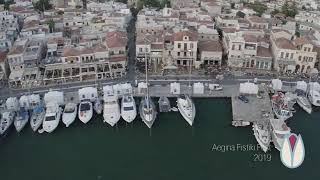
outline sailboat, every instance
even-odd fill
[[[303,81],[299,81],[298,80],[296,89],[295,93],[297,94],[297,102],[300,107],[308,113],[311,114],[312,110],[312,106],[307,97],[306,93],[308,88],[307,87],[307,83]]]
[[[148,68],[146,54],[145,55],[145,71],[146,77],[147,91],[146,96],[142,98],[139,108],[140,118],[141,116],[142,121],[146,124],[148,128],[151,128],[157,116],[157,113],[155,105],[151,98],[150,99],[149,92],[148,75]]]
[[[15,116],[16,116],[15,112],[3,112],[2,117],[0,119],[0,137],[6,137],[14,121]]]
[[[132,95],[124,95],[121,102],[121,115],[124,120],[129,123],[133,121],[136,117],[137,113],[135,100],[134,99]]]
[[[29,120],[29,115],[28,111],[23,107],[20,107],[20,111],[19,111],[17,116],[16,116],[14,121],[14,125],[18,133],[19,132],[25,127],[25,126]]]
[[[177,103],[178,109],[180,113],[183,117],[189,124],[191,127],[193,124],[196,113],[195,105],[194,104],[190,96],[191,96],[191,89],[190,89],[189,93],[190,93],[189,95],[187,94],[183,96],[179,96],[177,100]],[[191,88],[190,81],[191,81],[191,64],[190,62],[189,77],[189,88]]]

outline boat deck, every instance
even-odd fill
[[[237,93],[233,94],[231,98],[232,102],[232,112],[233,120],[232,124],[235,126],[245,126],[251,124],[249,123],[258,122],[262,122],[267,120],[266,114],[269,113],[272,118],[273,116],[271,101],[266,88],[264,88],[264,93],[261,94],[262,98],[260,99],[255,95],[249,95],[245,96],[249,99],[249,103],[244,103],[244,102],[238,99],[239,91]]]

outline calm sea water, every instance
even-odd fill
[[[213,145],[256,145],[251,127],[237,128],[231,126],[231,101],[226,99],[195,99],[197,113],[194,127],[190,127],[177,112],[159,114],[151,133],[138,117],[132,124],[127,124],[122,121],[114,129],[102,123],[102,116],[97,116],[85,125],[78,120],[68,128],[64,127],[62,122],[57,130],[51,134],[34,134],[28,126],[20,135],[14,132],[0,146],[0,174],[2,180],[41,179],[50,180],[94,180],[115,179],[153,180],[176,179],[189,180],[226,179],[236,178],[241,179],[288,179],[292,180],[304,178],[311,179],[319,179],[320,159],[320,142],[318,138],[320,134],[320,109],[316,110],[312,115],[308,115],[297,107],[297,112],[290,121],[289,125],[294,132],[302,134],[306,149],[306,158],[301,167],[293,170],[285,168],[280,161],[278,151],[274,149],[270,152],[271,161],[254,159],[263,151],[236,151],[221,152],[212,150]]]

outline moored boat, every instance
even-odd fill
[[[121,115],[124,120],[129,123],[133,121],[136,117],[137,113],[135,100],[134,99],[132,95],[125,95],[122,97],[121,104]]]
[[[284,97],[283,93],[279,92],[272,96],[271,101],[272,109],[275,115],[278,119],[284,120],[284,121],[293,116],[291,109],[288,104],[288,103],[284,101]]]
[[[78,116],[80,121],[84,123],[88,123],[91,119],[93,115],[93,110],[92,103],[88,100],[82,100],[84,101],[80,102],[78,112]]]
[[[29,114],[27,110],[23,107],[20,107],[20,111],[18,111],[16,118],[15,116],[14,125],[15,127],[17,132],[21,132],[21,131],[25,126],[29,120]]]
[[[75,120],[77,115],[77,105],[74,103],[67,103],[64,109],[62,116],[62,122],[67,126],[65,127],[69,127],[71,123],[72,124]]]
[[[185,95],[183,96],[178,97],[177,101],[177,105],[180,113],[183,117],[188,123],[191,127],[193,124],[196,112],[195,106],[192,100],[188,95]]]
[[[97,114],[101,114],[103,109],[103,105],[100,99],[98,98],[97,98],[94,103],[94,109]]]
[[[46,106],[46,111],[45,118],[43,122],[43,130],[46,132],[50,133],[52,132],[58,127],[62,113],[62,110],[57,103],[53,102],[49,102]]]
[[[270,119],[270,123],[271,123],[272,130],[271,134],[273,143],[276,149],[279,149],[277,150],[281,151],[285,138],[290,135],[291,131],[291,129],[286,125],[285,121],[278,119]]]
[[[36,106],[32,111],[31,117],[30,119],[30,123],[31,127],[34,132],[41,126],[43,121],[45,117],[45,110],[43,106],[39,104],[39,105]]]
[[[271,140],[271,137],[270,132],[267,125],[263,123],[257,122],[256,121],[253,125],[253,127],[254,135],[259,145],[264,152],[267,152],[269,148]]]
[[[13,121],[14,123],[15,116],[15,112],[4,112],[2,115],[1,119],[0,117],[0,136],[2,137],[6,137],[8,133],[12,126]]]
[[[142,120],[147,126],[149,128],[151,128],[155,121],[157,114],[156,108],[154,103],[151,98],[148,98],[147,96],[142,99],[140,104],[139,109],[140,116]]]
[[[120,108],[118,103],[118,99],[116,95],[110,94],[111,95],[105,95],[104,98],[104,100],[103,115],[104,121],[102,122],[106,122],[113,127],[120,119]]]

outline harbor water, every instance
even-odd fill
[[[107,124],[103,124],[102,115],[95,116],[88,124],[83,124],[78,120],[66,129],[61,121],[58,128],[51,134],[44,134],[33,133],[29,125],[19,134],[13,131],[5,141],[0,144],[0,172],[2,180],[41,179],[50,180],[102,180],[106,179],[161,180],[170,179],[174,180],[238,179],[257,179],[261,180],[268,179],[320,179],[320,157],[319,152],[320,146],[319,135],[320,125],[320,109],[315,109],[311,115],[307,114],[297,106],[295,116],[289,120],[288,126],[297,134],[302,134],[306,151],[305,162],[298,169],[289,169],[282,165],[278,151],[273,148],[266,154],[259,150],[251,127],[238,128],[231,126],[232,116],[231,99],[195,99],[195,103],[197,112],[193,127],[190,127],[178,112],[160,113],[151,131],[145,125],[138,116],[132,124],[126,124],[122,119],[113,129]]]

